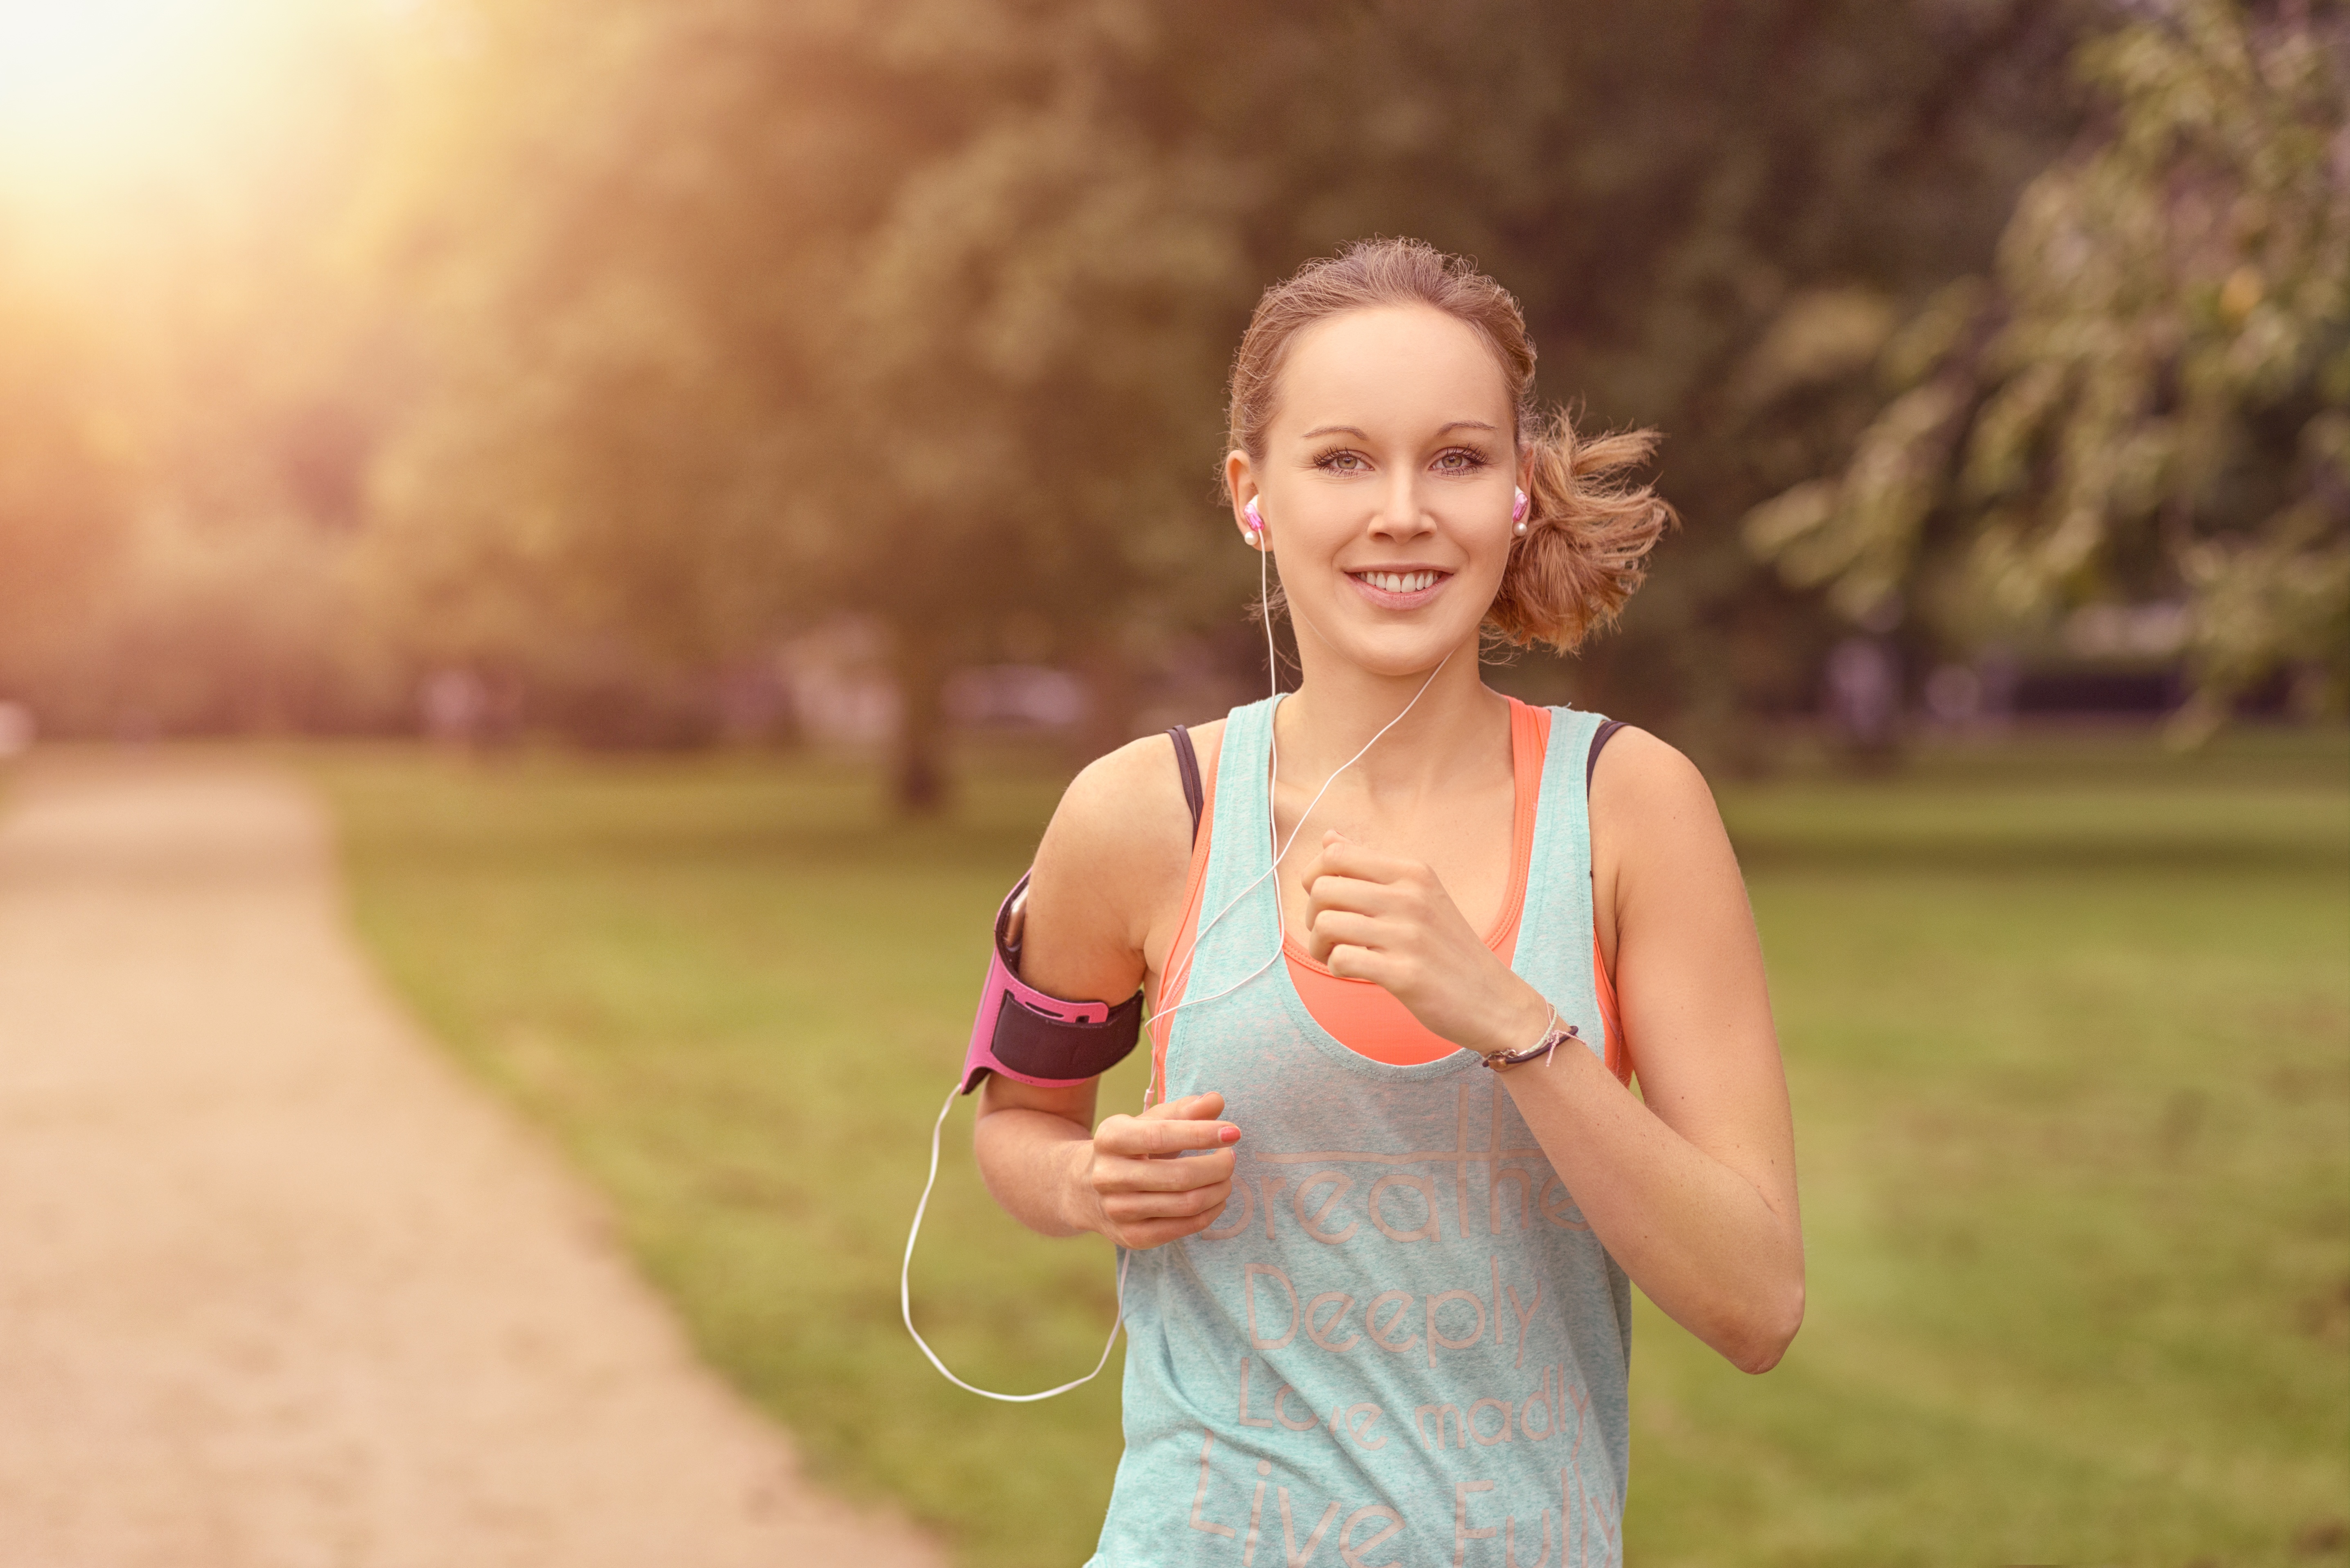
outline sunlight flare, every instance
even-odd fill
[[[295,39],[328,6],[286,0],[0,0],[0,162],[20,179],[67,183],[129,167],[202,158],[213,150],[222,132],[251,119],[270,95]]]

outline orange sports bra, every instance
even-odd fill
[[[1393,994],[1371,981],[1338,977],[1314,958],[1284,927],[1284,953],[1289,976],[1312,1018],[1336,1040],[1363,1056],[1389,1064],[1409,1065],[1439,1060],[1460,1048],[1430,1031]],[[1510,699],[1513,794],[1512,871],[1501,910],[1484,940],[1504,964],[1512,960],[1522,921],[1550,727],[1549,711]],[[1200,913],[1212,829],[1214,757],[1207,760],[1204,784],[1185,734],[1176,742],[1197,825],[1181,919],[1170,953],[1178,956],[1162,988],[1161,1009],[1180,999]],[[1616,995],[1595,934],[1593,965],[1610,1067],[1628,1081],[1630,1054],[1625,1050]]]

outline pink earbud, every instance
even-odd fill
[[[1529,498],[1523,489],[1516,489],[1514,493],[1514,502],[1512,516],[1513,521],[1521,523],[1524,521],[1529,508]]]
[[[1257,501],[1253,498],[1243,509],[1243,514],[1248,526],[1254,533],[1260,535],[1264,532],[1266,526],[1260,514]]]

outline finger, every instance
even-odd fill
[[[1367,981],[1392,991],[1397,969],[1388,955],[1374,949],[1351,944],[1334,944],[1324,964],[1335,975],[1344,979]]]
[[[1095,1133],[1096,1148],[1110,1154],[1136,1158],[1163,1158],[1193,1150],[1224,1147],[1239,1142],[1240,1128],[1222,1121],[1153,1121],[1137,1117],[1117,1116],[1105,1120]]]
[[[1302,885],[1310,892],[1314,882],[1320,877],[1333,874],[1332,856],[1338,848],[1351,845],[1336,829],[1326,833],[1322,842],[1308,859],[1300,873]]]
[[[1176,1193],[1124,1193],[1104,1196],[1101,1206],[1105,1216],[1120,1225],[1149,1220],[1211,1217],[1228,1202],[1232,1189],[1229,1181],[1190,1191]]]
[[[1156,1235],[1159,1240],[1170,1240],[1181,1235],[1195,1234],[1216,1224],[1219,1217],[1229,1205],[1221,1201],[1199,1211],[1163,1215],[1143,1214],[1114,1214],[1105,1210],[1103,1217],[1109,1233],[1121,1239],[1139,1233]]]
[[[1241,1130],[1228,1123],[1214,1121],[1148,1121],[1140,1118],[1120,1116],[1107,1119],[1095,1131],[1095,1150],[1105,1155],[1139,1158],[1163,1158],[1199,1149],[1226,1148],[1239,1141]]]
[[[1393,913],[1402,903],[1401,896],[1392,886],[1335,873],[1326,873],[1308,889],[1307,913],[1309,921],[1315,913],[1324,909],[1346,909],[1371,915]]]
[[[1234,1168],[1231,1151],[1218,1151],[1180,1158],[1134,1158],[1114,1156],[1097,1156],[1089,1168],[1087,1179],[1097,1193],[1188,1191],[1229,1179]]]
[[[1112,1221],[1111,1233],[1118,1244],[1131,1250],[1149,1250],[1206,1231],[1215,1223],[1217,1216],[1211,1214],[1180,1220],[1151,1220],[1126,1225]]]
[[[1301,873],[1301,878],[1309,889],[1315,881],[1335,876],[1353,876],[1367,881],[1385,883],[1407,874],[1419,864],[1402,857],[1382,854],[1333,835],[1332,840],[1320,846]]]
[[[1421,863],[1342,839],[1324,846],[1315,859],[1325,875],[1335,873],[1377,882],[1393,882],[1419,868]]]
[[[1138,1158],[1097,1155],[1089,1177],[1097,1193],[1106,1196],[1118,1193],[1188,1191],[1230,1180],[1236,1156],[1229,1149],[1181,1159]]]
[[[1381,921],[1367,915],[1344,910],[1323,910],[1313,916],[1307,930],[1308,949],[1318,961],[1327,965],[1333,950],[1342,944],[1368,949],[1379,947],[1389,933],[1383,929]]]
[[[1193,1147],[1209,1147],[1239,1142],[1241,1129],[1219,1120],[1225,1104],[1221,1094],[1210,1092],[1177,1098],[1147,1107],[1138,1117],[1118,1116],[1107,1118],[1095,1130],[1097,1144],[1107,1135],[1114,1151],[1128,1154],[1172,1153]],[[1179,1141],[1162,1146],[1147,1143],[1148,1138],[1163,1136],[1176,1137]],[[1144,1135],[1135,1132],[1138,1127],[1175,1130]],[[1134,1141],[1139,1136],[1147,1141]]]
[[[1225,1103],[1220,1093],[1209,1092],[1170,1099],[1146,1108],[1140,1115],[1140,1119],[1152,1120],[1185,1119],[1215,1119],[1222,1115]]]

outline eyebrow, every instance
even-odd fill
[[[1299,439],[1309,440],[1326,435],[1344,434],[1368,440],[1367,432],[1357,427],[1338,425],[1318,427],[1304,432]],[[1489,422],[1471,420],[1455,420],[1439,428],[1439,434],[1458,429],[1468,429],[1492,431],[1498,428]]]

